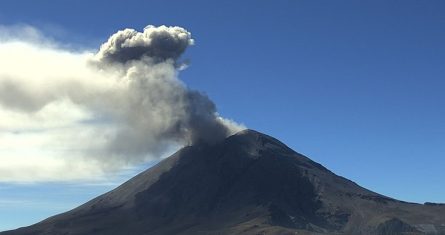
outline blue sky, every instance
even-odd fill
[[[128,27],[140,30],[147,25],[178,25],[192,32],[195,43],[183,56],[191,61],[190,67],[183,71],[179,77],[190,87],[205,92],[217,105],[221,115],[278,138],[295,150],[306,155],[340,175],[350,179],[369,189],[402,200],[418,202],[430,201],[445,202],[445,91],[445,26],[445,1],[435,1],[228,1],[220,2],[198,1],[39,1],[9,1],[0,2],[0,26],[30,25],[40,30],[47,36],[73,49],[96,48],[117,30]],[[0,183],[0,230],[26,225],[73,207],[111,188],[137,172],[133,171],[118,175],[113,184],[55,183],[22,184]]]

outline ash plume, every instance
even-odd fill
[[[117,112],[112,115],[124,123],[112,142],[110,148],[115,152],[140,154],[155,149],[159,146],[159,142],[172,140],[192,144],[200,142],[213,143],[218,142],[233,132],[222,120],[218,115],[215,104],[205,95],[197,91],[189,89],[177,79],[178,66],[178,60],[184,52],[194,41],[191,37],[191,33],[180,27],[168,27],[164,26],[156,27],[151,25],[144,28],[143,33],[132,29],[121,30],[114,34],[101,46],[92,63],[105,70],[112,70],[121,74],[127,84],[127,88],[124,100],[126,104],[110,112]]]
[[[180,27],[169,27],[163,26],[157,27],[150,25],[144,28],[143,32],[139,32],[133,29],[128,29],[120,30],[109,38],[107,42],[102,45],[99,52],[96,54],[98,59],[103,62],[114,62],[125,63],[132,60],[140,60],[144,57],[160,62],[171,59],[175,61],[181,56],[188,46],[193,45],[194,41],[191,37],[191,33]]]
[[[56,45],[48,46],[48,42],[41,44],[16,39],[12,40],[0,41],[0,65],[3,69],[0,73],[0,112],[23,119],[19,124],[31,120],[32,126],[19,125],[12,118],[7,119],[16,124],[0,127],[0,138],[2,129],[9,133],[19,133],[23,136],[29,136],[38,129],[44,135],[52,136],[46,146],[54,144],[62,145],[66,149],[75,149],[75,159],[93,162],[104,169],[118,168],[124,165],[136,164],[157,156],[172,146],[206,143],[213,144],[242,129],[241,125],[219,116],[215,104],[203,93],[188,88],[178,77],[181,67],[181,56],[189,46],[194,44],[191,33],[180,27],[148,26],[141,32],[131,29],[126,29],[116,32],[103,44],[97,52],[73,52],[62,49]],[[65,110],[74,115],[67,118],[66,123],[56,118],[58,109]],[[40,126],[38,120],[45,124]],[[64,157],[53,156],[58,159]]]

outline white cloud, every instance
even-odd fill
[[[99,129],[98,127],[82,123],[90,117],[88,113],[67,101],[62,101],[45,106],[41,111],[30,114],[26,114],[0,109],[0,182],[22,182],[55,181],[98,179],[103,175],[102,169],[97,161],[92,161],[95,157],[84,155],[94,146],[100,147],[102,140],[91,138]]]
[[[128,47],[134,53],[130,45],[125,44],[124,56],[118,55],[119,51],[113,50],[112,57],[120,59],[101,61],[96,58],[104,58],[106,47],[118,33],[101,47],[100,55],[90,51],[74,52],[63,49],[53,42],[45,39],[36,29],[30,27],[10,28],[0,27],[0,182],[76,181],[102,178],[109,172],[130,167],[148,160],[175,146],[205,140],[214,141],[244,128],[233,121],[220,117],[216,112],[216,107],[210,99],[197,91],[189,90],[177,77],[179,67],[176,61],[187,46],[193,43],[190,33],[179,27],[147,27],[143,34],[133,30],[138,40],[136,49],[144,50],[128,60],[123,60],[128,54]],[[163,38],[177,40],[178,45],[162,42]],[[139,45],[141,39],[157,43]]]
[[[7,40],[0,43],[0,118],[0,182],[70,181],[75,180],[97,179],[103,176],[103,169],[97,160],[97,156],[88,156],[88,152],[103,145],[104,137],[98,134],[106,130],[105,125],[89,125],[88,121],[94,120],[94,115],[90,110],[75,104],[68,98],[69,92],[82,92],[77,90],[83,86],[103,89],[110,83],[106,77],[99,75],[85,65],[92,54],[88,52],[77,53],[69,52],[52,47],[45,44],[37,44],[35,39],[39,33],[34,29],[27,27],[21,35],[31,35],[32,42],[25,42],[30,38],[24,37],[25,41],[14,39],[10,33]],[[21,32],[17,28],[12,31]],[[61,97],[54,100],[56,95]],[[62,97],[58,93],[65,93]]]

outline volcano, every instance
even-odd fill
[[[445,205],[430,203],[424,205],[400,201],[368,190],[345,178],[338,176],[321,165],[294,151],[279,141],[267,135],[251,130],[244,130],[215,145],[200,144],[185,147],[153,167],[141,173],[115,189],[96,198],[79,207],[67,212],[47,219],[34,225],[0,233],[2,235],[140,235],[191,234],[195,235],[222,234],[412,234],[445,234]]]

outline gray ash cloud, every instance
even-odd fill
[[[102,120],[105,124],[102,132],[101,125],[97,126],[96,136],[89,136],[93,139],[102,139],[99,144],[91,144],[86,140],[73,148],[85,150],[85,155],[98,160],[105,165],[118,165],[125,162],[134,164],[145,160],[149,156],[157,156],[173,145],[186,145],[200,143],[214,144],[244,127],[220,116],[214,103],[207,95],[189,88],[178,78],[181,68],[181,57],[188,47],[194,44],[191,33],[180,27],[146,26],[141,33],[133,29],[124,29],[110,36],[97,52],[85,57],[57,48],[36,49],[40,45],[33,45],[25,50],[37,54],[38,58],[51,58],[69,69],[61,69],[56,65],[36,75],[39,79],[33,78],[34,74],[21,74],[29,68],[40,70],[31,63],[23,62],[21,71],[13,70],[7,77],[0,74],[0,104],[3,108],[23,113],[35,113],[52,103],[68,100],[83,110],[87,110],[96,120]],[[60,55],[67,56],[66,60],[52,57]],[[52,78],[47,81],[46,72]],[[88,71],[82,73],[77,70]],[[77,64],[72,66],[68,63]]]

